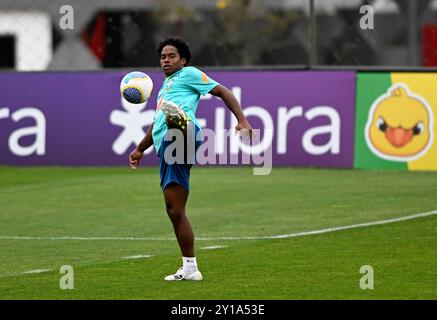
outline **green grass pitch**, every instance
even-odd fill
[[[377,171],[274,168],[269,176],[253,176],[251,168],[193,168],[188,213],[197,237],[196,248],[199,266],[204,275],[203,282],[165,282],[162,277],[175,271],[181,264],[180,254],[164,205],[157,168],[139,168],[135,173],[128,168],[28,168],[0,167],[0,299],[261,299],[437,299],[437,215],[385,224],[278,239],[248,239],[244,237],[261,237],[290,234],[397,218],[437,210],[437,173],[427,172]],[[60,267],[68,264],[74,269],[74,290],[60,290]],[[362,265],[371,265],[374,271],[374,288],[365,290],[360,287]],[[50,271],[29,274],[24,272],[42,269]],[[212,246],[223,246],[215,249],[206,249]]]

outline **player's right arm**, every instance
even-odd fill
[[[130,167],[134,170],[136,170],[136,169],[139,164],[140,159],[142,158],[143,154],[147,149],[153,145],[153,136],[152,138],[153,122],[152,125],[149,127],[147,132],[145,136],[142,140],[132,152],[130,153],[129,158]]]

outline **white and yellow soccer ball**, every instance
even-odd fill
[[[120,92],[124,99],[130,103],[136,104],[140,104],[146,102],[150,97],[152,93],[153,89],[153,82],[151,78],[146,74],[142,72],[138,71],[134,71],[129,73],[124,76],[121,82],[120,87]]]

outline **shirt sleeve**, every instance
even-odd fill
[[[204,96],[208,93],[219,84],[219,83],[212,79],[208,77],[205,73],[198,69],[194,67],[191,67],[188,71],[186,77],[187,75],[187,79],[186,84],[194,90]]]

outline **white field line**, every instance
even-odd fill
[[[207,250],[211,250],[223,248],[226,248],[227,246],[220,245],[217,245],[213,246],[202,247],[199,249]]]
[[[26,274],[34,274],[48,272],[53,271],[50,269],[37,269],[35,270],[31,270],[23,272],[21,273]]]
[[[321,234],[345,230],[393,223],[421,218],[436,215],[437,213],[437,209],[429,212],[415,214],[402,217],[376,221],[364,223],[321,229],[288,234],[265,236],[228,237],[200,237],[195,240],[205,241],[222,240],[257,240],[280,239],[304,236],[308,235]],[[89,241],[98,240],[110,240],[133,241],[174,241],[176,238],[140,237],[80,237],[74,236],[52,237],[24,236],[0,236],[0,240],[79,240]]]
[[[122,259],[136,259],[149,258],[153,256],[151,255],[133,255],[135,256],[130,256],[122,257]]]

